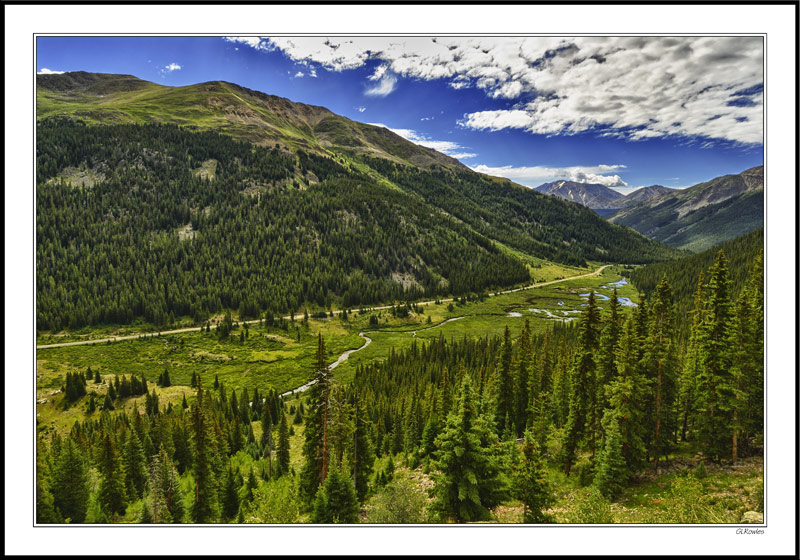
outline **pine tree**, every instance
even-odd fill
[[[505,326],[503,344],[498,371],[497,400],[497,405],[495,417],[498,419],[497,431],[502,432],[505,427],[505,420],[509,415],[513,413],[513,382],[511,374],[512,350],[512,345],[509,328]]]
[[[542,512],[555,502],[550,486],[545,477],[545,470],[541,456],[531,431],[525,430],[521,460],[514,464],[514,494],[523,504],[523,523],[538,523],[547,522],[549,518]]]
[[[344,523],[351,524],[358,523],[359,505],[353,484],[349,477],[343,476],[337,469],[333,469],[317,493],[311,518],[311,523]]]
[[[123,462],[125,469],[125,477],[127,493],[132,500],[142,497],[147,479],[147,474],[146,459],[144,453],[143,447],[135,430],[129,430],[126,440],[123,456]]]
[[[307,392],[308,413],[306,413],[303,451],[304,463],[300,476],[300,494],[304,503],[310,506],[316,496],[317,489],[324,481],[327,476],[329,455],[328,436],[328,429],[330,394],[330,374],[324,342],[319,334],[314,369],[314,382]]]
[[[605,387],[605,398],[608,404],[607,414],[611,411],[621,435],[622,454],[629,472],[637,472],[645,463],[647,458],[646,439],[648,427],[646,420],[650,412],[647,406],[650,390],[650,383],[640,371],[637,355],[640,342],[633,319],[629,318],[624,325],[616,355],[615,365],[619,375]]]
[[[607,410],[603,419],[604,428],[606,435],[605,445],[599,453],[594,484],[603,495],[608,498],[613,498],[625,487],[629,474],[622,448],[622,439],[617,418],[616,412],[612,410]]]
[[[222,495],[222,510],[223,518],[229,521],[233,520],[239,510],[240,505],[238,492],[239,488],[236,481],[232,467],[229,465],[227,472],[227,476],[225,477]]]
[[[61,523],[62,519],[56,508],[53,494],[51,491],[51,481],[50,467],[45,455],[46,454],[44,442],[39,440],[37,444],[36,455],[36,523]]]
[[[672,449],[677,427],[675,405],[677,393],[677,360],[674,342],[672,291],[666,276],[664,276],[650,302],[649,314],[648,335],[644,342],[645,350],[642,363],[652,391],[652,414],[648,415],[650,449],[649,454],[653,459],[653,466],[656,467],[660,457],[665,456]]]
[[[285,414],[281,414],[278,432],[278,443],[276,457],[276,465],[278,477],[289,473],[290,458],[289,451],[289,438],[288,425]]]
[[[484,520],[490,517],[490,510],[507,497],[507,480],[501,470],[501,460],[496,450],[499,446],[491,418],[478,414],[470,378],[467,374],[463,381],[461,395],[457,410],[449,415],[444,430],[436,439],[437,450],[435,466],[439,473],[433,475],[435,483],[432,510],[445,518],[450,518],[458,522]]]
[[[705,311],[703,273],[700,273],[697,286],[694,296],[694,305],[691,314],[691,320],[689,340],[683,361],[679,384],[679,392],[678,397],[681,416],[681,440],[686,442],[688,435],[689,420],[696,417],[697,382],[702,366],[702,326],[705,321]]]
[[[52,490],[57,510],[65,520],[74,523],[82,523],[86,516],[89,498],[89,489],[88,470],[80,450],[71,437],[67,437],[54,464]]]
[[[352,454],[353,476],[353,484],[355,488],[357,497],[359,502],[363,502],[366,496],[368,488],[368,480],[372,475],[375,458],[373,448],[368,433],[368,429],[369,423],[360,401],[357,398],[354,404],[354,424]]]
[[[531,356],[530,323],[527,318],[525,324],[517,341],[518,364],[515,387],[514,398],[514,414],[513,421],[516,428],[516,436],[521,437],[528,422],[529,393]]]
[[[98,469],[100,476],[100,483],[98,501],[103,512],[111,518],[116,514],[124,514],[128,503],[125,485],[125,471],[117,448],[111,434],[106,434],[102,440],[98,465]]]
[[[734,382],[732,373],[733,367],[733,352],[730,346],[732,338],[732,306],[730,298],[730,282],[728,277],[727,260],[723,251],[720,251],[711,270],[708,285],[707,311],[704,322],[701,326],[701,369],[698,378],[698,410],[700,414],[698,425],[698,437],[705,455],[717,462],[731,455],[731,445],[733,433]]]
[[[569,411],[565,428],[565,438],[561,460],[565,468],[565,473],[569,476],[572,464],[575,459],[578,447],[588,425],[592,426],[592,420],[597,412],[597,407],[595,387],[595,370],[594,355],[597,349],[599,313],[595,305],[594,292],[590,292],[588,304],[581,321],[578,347],[571,370],[570,383]],[[594,450],[594,435],[590,430],[591,445]]]
[[[199,379],[197,383],[198,389],[197,398],[192,407],[191,416],[193,446],[194,452],[193,467],[195,482],[195,494],[191,512],[192,520],[196,523],[212,523],[216,521],[217,515],[217,487],[213,467],[215,461],[213,436],[211,421],[205,409],[204,394],[201,383]]]

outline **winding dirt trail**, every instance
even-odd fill
[[[133,335],[115,336],[98,339],[39,345],[35,346],[37,350],[51,348],[96,344],[152,337],[199,331],[205,327],[187,327],[166,331],[161,331],[157,333],[142,333]],[[603,265],[593,272],[541,283],[535,283],[528,286],[497,292],[488,297],[492,297],[550,285],[563,282],[597,275],[610,265]],[[390,309],[394,305],[385,305],[367,308],[369,310],[381,310]],[[436,299],[417,303],[416,305],[427,305],[434,304]],[[247,321],[242,321],[241,324],[253,324],[258,323],[259,319]],[[438,299],[441,303],[453,302],[454,298]],[[445,323],[441,323],[432,327],[427,327],[418,331],[439,327]],[[341,314],[341,310],[333,310],[333,316]],[[287,314],[284,319],[289,320],[293,317]],[[394,331],[398,332],[413,332],[411,331]],[[359,350],[369,343],[365,345],[353,351]],[[394,332],[392,331],[377,331],[381,332]],[[459,319],[453,318],[447,321]],[[337,360],[336,364],[341,363]]]

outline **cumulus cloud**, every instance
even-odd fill
[[[41,68],[36,74],[43,75],[57,74],[61,74],[65,73],[63,71],[59,71],[53,70],[46,68]]]
[[[363,113],[365,110],[366,112],[366,107],[362,106],[360,106],[356,108],[358,111],[358,112]]]
[[[181,68],[181,67],[178,63],[172,62],[164,67],[163,70],[166,72],[170,72],[174,71],[182,69]]]
[[[493,167],[482,165],[471,167],[474,171],[490,175],[508,178],[527,186],[537,186],[542,183],[561,179],[584,183],[596,183],[611,187],[624,187],[628,185],[618,174],[608,175],[608,173],[625,169],[626,165],[618,164],[611,165],[601,164],[593,166],[547,167],[543,166],[517,167],[507,166]]]
[[[477,154],[460,151],[466,148],[455,142],[449,141],[435,140],[419,132],[409,129],[391,128],[381,123],[367,123],[375,126],[384,127],[405,139],[425,147],[431,148],[444,154],[457,159],[475,157]]]
[[[369,61],[378,61],[384,72],[370,90],[381,96],[393,90],[399,76],[426,80],[445,79],[451,88],[475,87],[484,90],[488,97],[518,101],[508,110],[479,111],[464,116],[463,127],[484,130],[518,128],[537,134],[575,134],[587,131],[634,140],[668,136],[697,136],[742,143],[761,143],[763,114],[763,41],[761,37],[478,37],[332,37],[228,37],[232,40],[265,51],[280,49],[290,60],[309,60],[337,72],[363,66]]]
[[[299,78],[304,76],[304,73],[302,71],[298,71],[294,76],[295,78]]]

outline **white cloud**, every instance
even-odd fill
[[[358,112],[363,113],[365,110],[366,112],[366,107],[362,106],[360,106],[356,108],[358,111]]]
[[[37,73],[37,74],[41,75],[62,74],[66,72],[62,71],[51,70],[47,68],[41,68]]]
[[[444,154],[458,159],[474,157],[478,154],[464,152],[458,150],[463,150],[465,147],[451,141],[434,140],[425,135],[410,129],[405,129],[391,128],[381,123],[367,123],[375,126],[384,127],[405,139],[425,147],[431,148]]]
[[[298,71],[294,76],[296,78],[305,76],[304,75],[304,73],[302,71]]]
[[[380,83],[369,89],[375,95],[386,95],[394,89],[398,76],[428,80],[445,78],[453,89],[473,87],[485,90],[487,97],[519,100],[517,106],[505,111],[485,111],[468,114],[462,124],[470,128],[489,130],[518,128],[537,134],[573,134],[588,131],[635,140],[668,136],[697,136],[743,143],[762,143],[763,93],[755,88],[763,82],[763,42],[761,37],[480,37],[465,38],[455,37],[279,37],[275,38],[231,37],[225,39],[266,51],[279,49],[294,61],[310,60],[329,70],[339,71],[361,67],[369,61],[378,61],[382,74],[373,78]]]
[[[397,77],[387,69],[390,67],[387,65],[381,65],[375,69],[374,73],[368,78],[371,81],[378,81],[378,84],[366,89],[364,94],[370,96],[379,96],[383,97],[388,95],[394,91],[397,81]]]
[[[170,72],[181,69],[181,67],[178,63],[172,62],[164,67],[163,71],[168,72]]]
[[[598,183],[610,187],[624,187],[628,185],[618,174],[608,175],[608,173],[625,169],[625,165],[618,164],[612,165],[601,164],[593,166],[547,167],[542,166],[520,167],[505,166],[493,167],[482,165],[471,167],[474,171],[490,175],[508,178],[528,186],[537,186],[542,183],[562,179],[584,183]]]
[[[427,121],[434,120],[435,117],[424,117],[420,118],[420,121]]]

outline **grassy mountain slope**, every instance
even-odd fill
[[[226,309],[240,309],[244,315],[295,311],[306,305],[326,307],[333,302],[348,306],[419,297],[472,292],[528,281],[527,259],[545,259],[573,266],[593,261],[643,263],[678,257],[679,252],[600,218],[590,210],[511,183],[475,173],[448,157],[405,140],[388,130],[348,120],[320,107],[304,105],[223,82],[171,88],[124,76],[73,73],[39,77],[37,150],[37,284],[39,323],[47,329],[111,322],[124,323],[140,318],[159,325],[186,314],[198,320]]]
[[[51,116],[77,117],[90,124],[118,124],[171,123],[224,133],[260,145],[278,144],[294,149],[302,149],[323,154],[326,147],[342,147],[352,151],[425,167],[436,164],[463,167],[458,161],[435,151],[412,143],[384,128],[352,121],[333,113],[326,108],[298,103],[222,81],[215,81],[180,87],[163,86],[131,76],[75,72],[58,75],[37,75],[37,115],[39,119]]]
[[[671,194],[662,195],[621,210],[609,217],[612,222],[628,226],[650,237],[675,247],[693,251],[702,251],[721,242],[763,226],[763,165],[736,175],[726,175]]]

